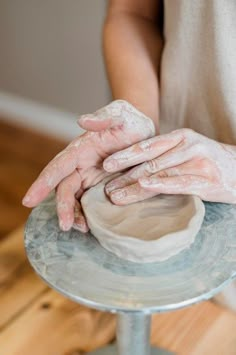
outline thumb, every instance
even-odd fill
[[[78,121],[77,121],[80,127],[86,130],[91,131],[100,131],[120,125],[124,122],[123,113],[122,115],[123,107],[123,106],[128,104],[124,101],[122,100],[115,100],[108,105],[98,110],[92,114],[86,114],[79,117]]]
[[[101,117],[96,114],[88,114],[86,115],[80,116],[77,122],[80,127],[87,131],[93,131],[98,132],[107,129],[111,127],[112,119],[108,117],[104,118],[105,117]]]

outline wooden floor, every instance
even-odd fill
[[[0,210],[1,214],[0,225],[0,355],[80,355],[113,341],[115,336],[115,315],[99,312],[73,303],[49,288],[36,276],[26,259],[23,244],[23,224],[29,212],[19,204],[25,190],[48,160],[64,147],[64,143],[35,134],[31,132],[10,126],[0,121]],[[211,302],[205,302],[186,309],[153,317],[151,339],[152,343],[176,352],[181,355],[236,355],[236,315],[222,308]]]
[[[0,120],[0,210],[1,214],[0,219],[0,238],[6,236],[7,233],[17,227],[24,222],[29,212],[29,210],[21,206],[21,201],[23,196],[30,184],[36,177],[40,171],[51,158],[65,146],[65,142],[61,142],[57,140],[37,134],[27,130],[13,127]]]

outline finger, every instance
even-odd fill
[[[155,190],[151,195],[145,193],[143,189],[137,189],[137,183],[134,187],[134,182],[137,182],[138,178],[151,176],[149,175],[146,169],[145,164],[143,164],[138,167],[133,169],[133,177],[132,174],[132,170],[118,178],[113,180],[108,188],[111,200],[116,204],[124,204],[136,202],[155,196],[157,194]],[[192,160],[185,163],[168,169],[162,170],[155,175],[156,178],[163,178],[180,176],[187,175],[200,175],[199,166],[196,166],[196,162]]]
[[[109,128],[112,124],[112,118],[110,117],[100,117],[95,114],[88,114],[80,117],[77,122],[80,127],[88,131],[92,131],[97,132],[102,131]]]
[[[163,169],[156,174],[154,174],[160,177],[167,177],[185,175],[192,175],[197,176],[208,177],[208,178],[213,175],[211,170],[209,166],[209,162],[205,159],[198,158],[196,159],[194,158],[184,163],[170,168],[164,169]]]
[[[89,227],[88,226],[84,215],[80,204],[76,199],[74,209],[74,219],[73,228],[77,230],[78,230],[83,233],[87,233],[89,231]]]
[[[108,195],[114,191],[119,189],[120,190],[130,185],[137,183],[140,178],[144,178],[153,175],[153,169],[149,169],[146,163],[144,163],[132,169],[118,177],[112,180],[105,186],[105,190]],[[192,160],[177,166],[162,170],[155,174],[155,176],[162,177],[167,177],[183,175],[200,175],[199,167],[196,167],[195,161]]]
[[[177,169],[176,165],[173,169],[168,169],[168,167],[173,165],[173,162],[177,162],[177,164],[183,163],[187,158],[188,160],[190,155],[187,151],[187,154],[181,154],[179,158],[178,154],[176,159],[174,154],[167,155],[165,161],[163,158],[163,163],[158,164],[158,159],[151,160],[140,165],[132,169],[118,177],[112,180],[105,186],[105,190],[108,195],[113,191],[127,186],[136,183],[138,179],[144,177],[148,177],[153,174],[157,172],[161,172],[164,177],[169,176],[170,172],[173,175],[179,175],[184,174],[188,174],[191,169],[195,167],[193,162],[190,166],[184,166],[183,170],[183,164],[181,165],[182,169]],[[167,173],[167,168],[168,170],[168,176]],[[161,158],[164,156],[162,154]]]
[[[148,177],[152,175],[147,171],[145,162],[144,163],[118,178],[111,181],[111,183],[108,183],[106,187],[106,193],[108,189],[109,196],[115,204],[124,204],[136,202],[152,197],[156,195],[156,193],[150,195],[146,193],[142,188],[138,189],[137,185],[138,179]],[[189,162],[184,164],[158,172],[155,176],[161,178],[188,174],[191,170],[193,164],[189,164]]]
[[[89,131],[101,131],[110,128],[115,128],[121,126],[125,126],[126,130],[127,130],[135,136],[137,137],[136,141],[139,141],[141,136],[142,139],[150,137],[155,134],[155,126],[152,120],[125,100],[115,100],[108,105],[96,111],[95,113],[81,116],[78,120],[78,124],[83,128]]]
[[[145,177],[149,177],[155,173],[161,177],[184,175],[198,175],[202,176],[205,171],[209,172],[209,168],[207,162],[203,159],[196,159],[188,160],[192,155],[188,152],[183,151],[180,157],[175,158],[175,154],[171,154],[164,159],[158,163],[158,159],[149,161],[142,164],[132,169],[107,183],[105,187],[105,190],[108,195],[113,191],[120,189],[138,182],[138,179]],[[177,166],[173,166],[173,162],[177,163]],[[166,155],[162,155],[161,158]],[[187,160],[187,162],[184,161]]]
[[[116,172],[127,168],[144,162],[155,158],[163,154],[171,149],[175,147],[182,142],[184,138],[183,133],[179,130],[166,135],[158,136],[143,141],[135,144],[134,145],[119,152],[115,153],[104,160],[103,165],[104,169],[109,172]]]
[[[155,174],[156,177],[163,178],[176,176],[187,175],[195,175],[195,172],[190,168],[189,163],[189,162],[182,164],[177,166],[166,169],[164,169]],[[146,177],[141,177],[139,180],[143,178],[145,178]],[[151,175],[147,176],[148,177],[152,176]]]
[[[139,165],[139,166],[129,170],[128,172],[124,173],[120,176],[110,181],[106,184],[105,189],[106,193],[109,194],[113,191],[133,184],[137,182],[139,178],[147,176],[151,175],[150,174],[148,175],[145,169],[144,164]]]
[[[152,191],[149,191],[144,189],[137,183],[132,185],[131,185],[124,188],[113,191],[109,196],[112,202],[117,205],[125,205],[133,203],[147,199],[157,195],[157,193]]]
[[[56,194],[57,207],[57,211],[59,222],[60,228],[65,231],[67,231],[73,226],[74,221],[75,196],[76,192],[80,189],[81,183],[81,179],[79,173],[75,170],[72,174],[64,179],[58,186]]]
[[[145,164],[144,162],[144,167],[149,175],[160,172],[160,171],[165,170],[169,168],[172,168],[185,163],[192,160],[193,159],[194,153],[189,149],[184,149],[180,146],[181,147],[177,146],[177,147],[160,156],[161,157],[146,162]]]
[[[36,180],[31,186],[27,192],[22,202],[25,206],[30,207],[34,207],[44,199],[45,199],[50,192],[57,186],[59,182],[69,175],[74,171],[78,164],[78,159],[79,157],[77,153],[76,147],[69,146],[55,157],[42,171],[39,176]]]
[[[124,118],[122,114],[122,105],[119,104],[120,100],[117,100],[91,114],[86,114],[79,117],[78,122],[79,126],[84,129],[90,131],[100,131],[122,124],[124,120]]]
[[[148,191],[152,191],[157,193],[172,194],[190,194],[197,195],[201,198],[201,192],[206,189],[210,187],[210,183],[206,178],[198,176],[192,175],[186,175],[161,178],[159,176],[153,175],[152,177],[139,179],[140,186]]]

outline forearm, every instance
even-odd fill
[[[158,131],[159,106],[158,72],[162,46],[162,40],[156,24],[152,21],[141,16],[124,11],[116,12],[108,11],[108,15],[104,27],[104,50],[106,66],[109,80],[114,99],[124,99],[128,101],[148,116],[152,118]]]

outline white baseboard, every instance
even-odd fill
[[[4,117],[7,121],[33,129],[68,141],[72,139],[83,132],[83,131],[76,123],[77,118],[75,114],[69,112],[65,112],[49,106],[27,99],[6,92],[0,91],[0,115]]]

